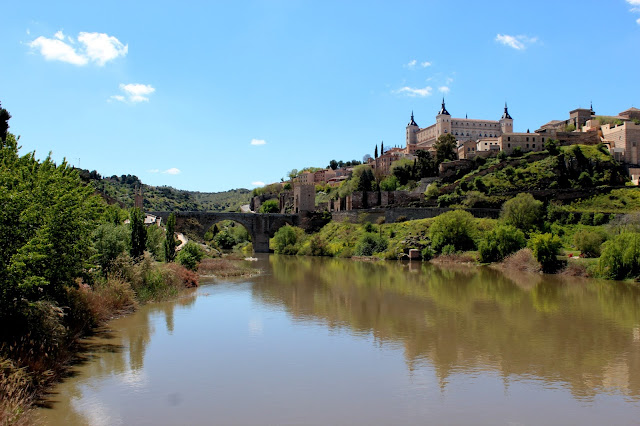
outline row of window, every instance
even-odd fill
[[[507,137],[507,141],[510,141],[511,139],[511,137]],[[532,142],[535,142],[535,137],[532,137]],[[528,142],[530,138],[528,137],[526,137],[526,141]],[[544,138],[543,136],[542,141],[544,144]]]

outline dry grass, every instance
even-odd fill
[[[248,276],[257,274],[259,271],[253,267],[249,266],[247,262],[238,260],[231,260],[227,258],[217,258],[215,259],[203,259],[199,265],[198,272],[200,275],[222,277]]]
[[[0,425],[25,425],[30,423],[28,417],[24,415],[25,409],[29,405],[33,398],[33,388],[31,382],[27,373],[22,369],[17,368],[11,360],[0,357]]]
[[[92,287],[81,285],[80,290],[85,299],[89,309],[98,324],[108,319],[120,314],[133,311],[137,306],[136,296],[130,284],[122,278],[116,277],[109,277],[105,282],[97,283]]]
[[[541,267],[533,255],[533,253],[529,248],[524,248],[509,256],[500,263],[495,265],[498,268],[507,271],[513,271],[533,273],[537,273],[541,271]]]
[[[587,265],[575,261],[569,260],[566,266],[563,270],[559,272],[559,275],[573,277],[591,277],[591,274],[589,274]]]

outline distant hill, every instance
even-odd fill
[[[243,188],[213,193],[200,192],[181,190],[166,186],[152,186],[143,184],[137,176],[133,175],[112,176],[103,178],[95,171],[78,169],[82,179],[94,188],[110,203],[118,203],[124,207],[129,208],[134,206],[135,187],[141,186],[143,190],[144,209],[148,211],[215,211],[219,212],[232,211],[238,211],[241,205],[249,203],[251,191]]]

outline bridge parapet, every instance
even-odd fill
[[[258,253],[269,253],[269,240],[279,228],[288,224],[294,226],[298,225],[299,221],[298,215],[286,214],[237,213],[220,212],[185,211],[183,212],[175,212],[176,218],[176,231],[191,233],[202,236],[216,223],[226,220],[231,220],[240,224],[246,228],[251,236],[254,251]],[[162,212],[148,212],[148,213],[161,217],[165,224],[171,212]]]

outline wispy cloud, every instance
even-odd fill
[[[160,173],[164,174],[177,175],[181,173],[181,170],[177,168],[169,168],[169,169],[162,171],[159,169],[152,169],[146,171],[149,173]]]
[[[403,66],[409,69],[414,69],[418,66],[424,68],[428,67],[432,65],[432,63],[428,61],[424,61],[419,63],[417,59],[413,59]]]
[[[252,186],[259,187],[265,186],[265,183],[261,181],[255,181],[251,183]]]
[[[513,36],[504,34],[497,34],[495,41],[499,42],[499,43],[517,50],[525,50],[528,46],[537,42],[537,37],[530,37],[522,35]]]
[[[640,13],[640,0],[626,0],[627,2],[631,7],[630,12]],[[639,17],[636,21],[637,24],[640,25],[640,19]]]
[[[414,88],[406,86],[395,91],[394,93],[404,95],[411,97],[426,97],[432,95],[433,89],[430,85],[423,88]]]
[[[450,88],[447,86],[442,86],[438,88],[438,91],[444,94],[448,94],[450,92]]]
[[[150,101],[148,96],[155,92],[156,89],[150,85],[135,83],[136,84],[119,84],[120,90],[124,92],[124,95],[112,95],[108,100],[114,100],[122,102],[128,102],[133,103],[146,102]]]
[[[39,36],[28,44],[31,48],[38,51],[47,60],[61,61],[75,65],[82,66],[92,62],[99,66],[103,66],[108,62],[122,56],[123,58],[128,52],[128,46],[120,42],[116,37],[103,33],[97,33],[79,32],[77,39],[79,46],[74,46],[74,40],[70,37],[66,37],[61,30],[56,32],[52,38],[48,38],[43,36]]]
[[[250,145],[256,146],[265,145],[266,143],[266,141],[261,139],[252,139],[250,143]]]

